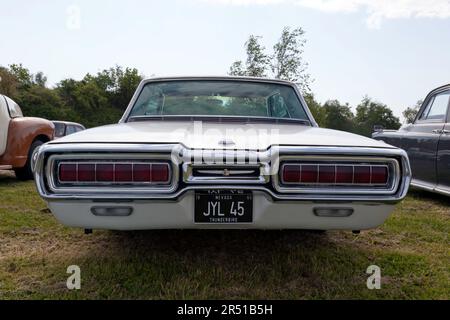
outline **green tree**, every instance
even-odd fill
[[[53,88],[47,88],[47,78],[43,72],[32,73],[21,64],[12,64],[8,68],[0,67],[0,93],[5,94],[16,100],[23,110],[25,115],[41,117],[53,120],[77,121],[89,127],[117,122],[126,108],[135,90],[142,78],[137,69],[118,66],[101,71],[94,75],[88,74],[80,81],[72,79],[65,79],[61,81]]]
[[[304,48],[306,41],[304,37],[305,33],[303,29],[299,27],[292,30],[288,27],[285,27],[282,32],[281,38],[279,40],[274,46],[273,51],[274,51],[272,59],[272,71],[275,78],[291,81],[297,83],[303,92],[310,92],[310,87],[311,77],[307,72],[308,64],[303,60]]]
[[[43,72],[39,72],[34,75],[34,84],[35,84],[42,87],[46,87],[47,79]]]
[[[297,83],[304,93],[310,92],[310,88],[311,78],[307,71],[308,65],[303,59],[304,51],[304,47],[306,43],[305,34],[302,28],[296,28],[292,30],[288,27],[285,27],[278,42],[273,47],[273,53],[269,54],[265,53],[265,48],[259,42],[262,37],[251,35],[245,45],[247,58],[245,64],[240,60],[234,62],[230,67],[229,74],[237,76],[249,76],[262,77],[271,76],[277,79],[288,80]]]
[[[329,100],[322,106],[323,116],[322,125],[323,127],[333,129],[345,131],[354,132],[355,128],[354,123],[354,116],[349,105],[350,104],[342,104],[337,100]]]
[[[399,118],[394,116],[392,110],[388,108],[385,104],[371,100],[369,97],[365,97],[357,107],[355,120],[356,126],[356,132],[362,135],[369,136],[372,134],[374,125],[380,125],[388,129],[396,129],[400,128],[401,124]]]
[[[3,94],[11,98],[15,99],[16,95],[17,97],[19,83],[16,78],[8,69],[4,67],[0,67],[0,94]]]
[[[423,103],[423,100],[418,100],[420,101],[417,101],[416,105],[412,107],[408,107],[407,109],[403,111],[403,115],[405,119],[407,124],[413,123],[419,110]]]
[[[22,109],[24,114],[28,116],[40,117],[52,120],[65,119],[67,118],[68,109],[64,107],[61,99],[58,94],[54,90],[38,85],[33,85],[27,90],[22,92],[16,99]]]
[[[116,122],[120,119],[139,83],[143,78],[139,73],[137,69],[131,68],[123,68],[119,66],[115,66],[114,68],[106,69],[95,75],[87,74],[80,82],[73,79],[66,79],[57,84],[56,90],[65,104],[73,113],[77,115],[81,122],[88,127],[97,126]]]
[[[230,68],[230,74],[240,76],[265,77],[270,64],[269,56],[265,52],[265,48],[259,42],[260,36],[251,35],[245,44],[245,46],[247,57],[244,68],[242,61],[238,61],[234,62]]]
[[[315,99],[314,94],[310,93],[306,93],[305,95],[304,93],[304,98],[314,118],[320,127],[325,126],[325,111],[321,104],[317,101]]]
[[[11,64],[9,67],[9,72],[15,77],[18,82],[21,89],[26,89],[30,87],[34,83],[33,79],[33,75],[30,73],[29,69],[25,68],[22,64]]]
[[[120,65],[113,68],[107,69],[100,72],[95,76],[88,75],[84,80],[92,80],[98,85],[101,90],[105,91],[106,95],[111,106],[115,107],[121,110],[124,110],[128,104],[137,87],[143,78],[135,68],[127,68],[123,69]]]
[[[232,64],[229,71],[229,75],[236,76],[246,76],[246,71],[245,66],[244,66],[242,61],[239,60],[232,63]]]

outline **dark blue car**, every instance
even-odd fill
[[[450,84],[432,90],[425,99],[415,119],[414,123],[404,126],[397,131],[391,130],[381,130],[373,134],[373,138],[404,149],[408,154],[410,161],[413,176],[412,185],[419,188],[439,193],[446,195],[450,195],[450,116],[449,112],[450,98]]]

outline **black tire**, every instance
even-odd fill
[[[39,140],[35,140],[31,145],[28,154],[27,160],[25,166],[21,168],[18,168],[14,169],[17,180],[18,179],[22,181],[33,180],[34,178],[31,167],[31,160],[33,153],[35,149],[43,144],[43,142]]]

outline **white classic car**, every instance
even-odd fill
[[[55,216],[65,225],[84,228],[88,233],[93,229],[134,230],[143,229],[225,228],[254,229],[345,229],[355,231],[377,227],[384,222],[397,202],[404,198],[408,190],[411,174],[407,154],[402,150],[378,141],[349,133],[319,128],[295,84],[277,80],[230,77],[178,77],[143,80],[119,123],[83,131],[48,143],[37,150],[33,157],[33,166],[38,190]]]

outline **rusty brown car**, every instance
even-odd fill
[[[14,170],[17,178],[21,180],[33,179],[33,175],[31,169],[31,158],[33,151],[41,145],[53,139],[54,135],[54,127],[53,123],[47,120],[39,118],[24,117],[18,104],[8,97],[0,94],[0,170]]]

